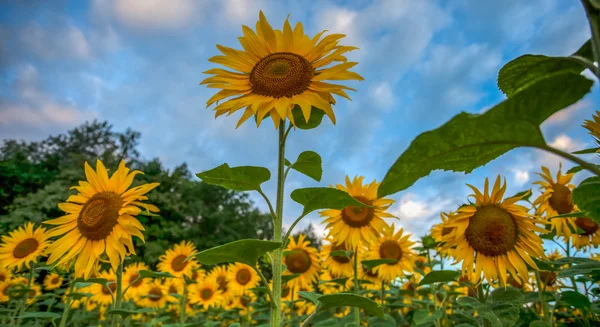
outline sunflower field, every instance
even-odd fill
[[[323,32],[307,36],[301,23],[292,26],[287,18],[281,30],[273,28],[261,10],[254,28],[242,25],[241,50],[217,45],[220,54],[208,59],[214,66],[200,84],[216,91],[206,104],[218,119],[238,113],[238,126],[272,120],[278,149],[276,173],[259,166],[231,166],[226,163],[196,174],[208,192],[229,199],[240,192],[253,192],[264,200],[269,210],[265,215],[249,210],[244,199],[220,218],[230,220],[218,229],[239,229],[239,237],[208,245],[198,240],[217,232],[217,228],[193,229],[203,221],[184,218],[174,226],[156,228],[165,200],[176,188],[175,184],[155,197],[164,179],[149,177],[124,152],[119,160],[87,160],[74,175],[86,177],[62,189],[61,199],[45,198],[56,214],[50,218],[11,227],[9,220],[1,220],[6,230],[0,243],[0,322],[8,326],[312,326],[316,327],[401,326],[600,326],[600,198],[600,165],[582,159],[584,155],[600,153],[600,110],[581,123],[597,146],[569,154],[546,143],[539,126],[552,115],[580,101],[600,79],[600,4],[595,0],[582,0],[593,37],[568,57],[525,54],[503,65],[496,83],[507,99],[479,114],[460,113],[438,128],[419,134],[399,156],[381,181],[368,180],[359,174],[348,176],[335,185],[293,189],[289,198],[302,206],[302,212],[285,231],[283,225],[286,179],[289,174],[302,174],[319,182],[323,174],[321,155],[313,151],[304,151],[296,158],[285,157],[289,133],[309,133],[320,126],[324,117],[336,124],[335,105],[338,100],[344,101],[354,89],[339,83],[364,80],[344,55],[359,48],[341,43],[346,35]],[[450,212],[442,212],[427,236],[407,233],[389,208],[395,203],[390,196],[411,187],[416,181],[437,170],[467,173],[518,147],[537,148],[557,155],[574,168],[553,170],[540,165],[536,181],[517,194],[507,194],[507,180],[501,175],[487,177],[475,185],[464,185],[472,194]],[[310,213],[318,214],[325,232],[323,241],[293,229]],[[159,247],[154,235],[164,229],[176,230],[180,240]],[[260,185],[272,179],[278,183],[275,198],[269,198]],[[571,183],[577,173],[587,177],[578,185]],[[213,212],[225,211],[225,205],[219,203]]]

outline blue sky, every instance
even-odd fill
[[[590,36],[580,2],[561,0],[346,1],[265,1],[223,0],[219,1],[95,0],[91,1],[5,1],[0,6],[0,139],[11,138],[38,140],[93,119],[108,120],[118,131],[131,127],[142,132],[141,149],[145,158],[159,157],[169,168],[186,161],[195,173],[223,164],[265,166],[275,173],[276,155],[276,133],[271,123],[265,123],[258,129],[249,122],[236,130],[237,117],[213,119],[213,112],[204,105],[214,91],[198,85],[204,77],[202,72],[215,66],[206,60],[217,53],[216,43],[237,48],[242,24],[253,27],[262,8],[273,27],[280,28],[289,13],[292,24],[300,20],[310,36],[323,29],[346,34],[343,44],[357,46],[361,49],[350,54],[350,59],[361,63],[356,68],[366,81],[348,83],[357,89],[352,102],[341,99],[335,109],[338,122],[334,127],[328,120],[316,130],[293,132],[288,140],[288,158],[292,160],[304,150],[318,151],[324,159],[323,182],[318,183],[298,174],[290,174],[285,194],[296,188],[342,183],[345,175],[365,175],[367,180],[381,180],[392,163],[418,134],[437,127],[461,111],[480,112],[503,100],[495,82],[498,70],[508,61],[525,53],[564,55],[572,53]],[[440,211],[454,209],[466,200],[469,190],[464,183],[482,186],[484,177],[506,176],[509,194],[530,188],[542,164],[556,169],[560,161],[553,155],[521,148],[511,152],[468,175],[437,171],[408,189],[392,196],[398,202],[390,209],[401,219],[395,223],[418,235],[424,234],[432,224],[437,223]],[[598,85],[583,101],[550,118],[542,127],[547,141],[557,147],[569,151],[590,147],[593,141],[580,126],[599,107]],[[300,214],[301,208],[288,199],[284,220],[288,225]],[[274,196],[275,182],[265,184],[266,194]],[[312,214],[301,225],[320,222],[319,216]],[[258,196],[251,195],[261,209],[267,208]]]

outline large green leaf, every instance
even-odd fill
[[[413,320],[416,325],[420,325],[433,322],[434,321],[438,319],[442,318],[443,314],[442,312],[437,310],[433,312],[428,311],[430,310],[424,309],[419,309],[415,311],[413,316]]]
[[[168,272],[158,272],[146,270],[139,270],[138,273],[140,279],[147,278],[173,278],[176,276],[174,276]]]
[[[469,173],[474,169],[485,164],[510,150],[520,146],[545,147],[546,143],[539,127],[542,122],[556,112],[574,103],[588,93],[593,82],[578,74],[566,72],[554,74],[543,78],[482,114],[461,113],[439,128],[419,135],[388,171],[378,191],[380,197],[406,189],[419,179],[438,169]]]
[[[574,291],[566,291],[561,293],[560,298],[560,302],[564,303],[575,308],[585,310],[589,310],[591,307],[591,303],[588,297]]]
[[[357,200],[345,192],[337,189],[331,188],[316,187],[314,188],[303,188],[294,190],[290,195],[293,200],[303,205],[304,207],[302,216],[304,216],[313,211],[321,209],[342,209],[348,206],[363,206],[368,207],[368,206]]]
[[[361,263],[365,269],[370,270],[378,266],[385,264],[395,264],[399,261],[398,260],[392,259],[377,259],[373,260],[365,260],[361,261]]]
[[[479,314],[481,316],[492,323],[492,326],[501,326],[502,324],[499,318],[495,314],[487,305],[480,302],[476,299],[472,297],[461,297],[457,299],[457,303],[463,306],[466,306],[475,309]]]
[[[292,164],[286,163],[286,165],[290,165],[290,167],[317,181],[320,181],[322,177],[322,160],[319,154],[313,151],[303,151],[298,157],[296,161]]]
[[[528,54],[519,57],[509,62],[500,69],[498,76],[498,86],[501,91],[509,97],[538,80],[550,74],[561,72],[570,72],[578,74],[582,72],[586,67],[578,61],[570,57],[550,57],[542,55],[532,55]],[[588,59],[591,54],[589,50],[589,40],[574,54]]]
[[[339,293],[337,294],[333,294],[320,296],[318,299],[321,304],[320,311],[327,310],[331,308],[348,306],[361,308],[368,314],[378,316],[384,318],[384,313],[380,305],[368,298],[354,294],[348,293]]]
[[[196,174],[203,181],[208,184],[221,186],[234,191],[246,191],[259,190],[262,183],[268,181],[271,175],[269,170],[263,167],[247,166],[231,167],[226,163],[207,171]]]
[[[568,268],[562,269],[558,272],[558,276],[562,278],[567,277],[574,277],[580,275],[587,275],[596,272],[600,272],[600,261],[593,260],[589,258],[587,261],[575,264]]]
[[[19,316],[19,318],[24,319],[34,318],[47,319],[52,319],[52,320],[56,319],[61,318],[61,315],[57,313],[51,312],[25,312]]]
[[[110,315],[119,315],[124,320],[128,318],[130,316],[135,314],[144,313],[154,313],[154,310],[151,308],[144,308],[136,310],[120,309],[112,309],[107,311],[106,313]]]
[[[307,130],[315,128],[319,126],[325,113],[324,111],[318,108],[314,107],[311,108],[311,113],[308,122],[305,120],[300,108],[297,104],[292,110],[292,113],[296,127],[301,128],[299,129]]]
[[[588,216],[594,220],[598,223],[600,223],[600,176],[595,176],[586,179],[579,184],[573,191],[572,195],[573,201],[578,207],[582,211],[587,212]]]
[[[433,271],[428,274],[423,278],[419,284],[419,285],[423,285],[432,284],[438,282],[447,282],[454,281],[459,277],[460,273],[456,271],[446,270],[444,271]]]
[[[210,265],[229,262],[237,262],[246,264],[255,267],[259,258],[265,254],[281,247],[281,243],[277,242],[251,239],[246,239],[232,242],[206,250],[202,251],[189,257],[196,257],[199,262],[203,264]]]

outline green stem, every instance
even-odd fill
[[[589,2],[589,0],[581,0],[587,16],[590,28],[591,34],[592,49],[594,57],[594,60],[598,63],[600,63],[600,16],[597,9],[594,8]],[[594,72],[600,80],[600,69],[596,69]]]
[[[123,294],[122,285],[123,263],[124,262],[121,262],[118,267],[116,273],[116,294],[113,305],[113,309],[120,309],[121,307],[122,300]],[[111,324],[113,326],[120,326],[120,316],[118,315],[114,315]]]
[[[567,239],[565,250],[567,258],[570,258],[571,256],[571,244],[570,239]],[[580,293],[577,287],[576,282],[574,277],[571,277],[569,278],[572,284],[572,287],[575,292]]]
[[[301,216],[297,218],[289,228],[284,238],[283,237],[282,247],[283,249],[287,246],[288,240],[292,232],[295,227],[300,221],[301,219],[305,217],[305,215],[301,215]]]
[[[359,296],[358,272],[358,255],[357,248],[355,248],[354,251],[353,271],[354,275],[354,293]],[[358,307],[354,307],[353,310],[354,323],[360,326],[360,311]]]
[[[285,158],[285,140],[289,132],[289,128],[286,133],[286,121],[282,121],[279,127],[278,148],[277,190],[276,209],[276,214],[274,224],[274,242],[282,242],[283,209],[284,195],[284,180]],[[281,304],[282,282],[281,278],[282,272],[282,248],[279,248],[274,251],[272,266],[273,276],[273,304],[271,310],[271,327],[280,327],[281,315],[279,308],[281,308]]]
[[[600,176],[600,169],[594,165],[587,162],[571,154],[549,146],[545,145],[546,146],[533,146],[541,149],[555,154],[572,161],[578,164],[585,169],[589,171],[598,176]]]
[[[17,326],[21,326],[22,317],[21,319],[20,317],[25,311],[27,306],[26,303],[27,300],[29,295],[29,291],[23,295],[23,298],[20,305],[18,310],[17,311],[19,317],[17,317]],[[30,271],[28,277],[27,289],[29,290],[31,287],[33,281],[35,265],[34,261],[31,265]]]
[[[480,281],[478,287],[477,285],[478,295],[479,301],[484,304],[486,304],[486,297],[483,285],[483,282]],[[488,320],[484,318],[483,317],[483,322],[485,327],[491,327],[491,322]]]
[[[180,309],[180,323],[183,324],[185,323],[186,317],[186,308],[187,288],[187,284],[184,276],[183,279],[183,295],[181,300]]]
[[[535,269],[536,282],[537,282],[539,298],[541,306],[542,314],[545,321],[549,324],[550,324],[549,317],[550,319],[547,303],[545,300],[544,292],[542,286],[542,284],[539,271]]]
[[[385,284],[383,280],[381,283],[381,302],[382,310],[385,310]]]
[[[64,327],[66,326],[66,322],[71,308],[71,305],[72,301],[71,296],[67,296],[67,298],[63,311],[59,327]],[[74,286],[73,279],[70,278],[69,283],[69,293],[67,294],[72,294],[73,292]]]
[[[274,297],[271,289],[269,286],[268,280],[267,280],[263,274],[258,268],[254,267],[254,269],[260,277],[266,288],[271,302],[271,306],[275,305],[274,304]]]
[[[318,312],[319,307],[318,305],[315,309],[307,318],[302,324],[300,327],[304,327],[308,326],[309,322],[313,319],[317,312]]]

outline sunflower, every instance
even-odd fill
[[[194,285],[191,285],[190,288],[189,298],[191,303],[196,304],[203,307],[205,310],[211,307],[216,307],[223,300],[222,293],[219,289],[219,285],[217,281],[210,278],[208,278],[201,281]]]
[[[12,277],[12,273],[10,269],[5,269],[7,268],[3,266],[1,267],[0,268],[0,283],[10,280]]]
[[[36,302],[37,301],[37,297],[41,295],[41,287],[38,285],[34,284],[29,286],[29,291],[26,293],[27,295],[26,305],[30,305]]]
[[[457,263],[463,261],[462,270],[464,275],[469,276],[472,283],[479,283],[482,273],[491,285],[499,277],[500,285],[506,285],[508,272],[516,279],[526,282],[528,274],[526,263],[535,269],[539,270],[532,257],[539,258],[545,257],[542,241],[535,232],[546,233],[545,229],[534,224],[544,222],[531,217],[525,207],[515,204],[524,196],[516,196],[502,201],[506,188],[506,181],[501,186],[501,177],[498,176],[490,195],[488,191],[490,183],[486,177],[483,194],[475,187],[467,184],[474,192],[475,204],[458,208],[455,218],[447,225],[456,228],[455,238],[448,243],[456,248],[452,253]]]
[[[345,286],[340,285],[337,281],[332,281],[335,279],[332,275],[329,270],[322,270],[319,278],[318,289],[321,293],[326,295],[329,294],[336,294],[345,291]],[[352,278],[347,278],[348,281]]]
[[[305,120],[309,120],[312,110],[322,110],[335,124],[335,116],[331,105],[336,102],[332,94],[350,99],[345,90],[355,90],[346,86],[324,82],[328,80],[364,80],[360,75],[347,70],[356,66],[357,62],[348,62],[343,54],[358,48],[338,45],[344,34],[334,34],[321,38],[325,31],[319,33],[312,38],[305,34],[301,23],[297,23],[293,31],[287,19],[282,30],[274,30],[269,24],[261,10],[255,32],[247,26],[242,27],[244,36],[239,38],[244,51],[216,45],[223,54],[208,59],[236,71],[231,71],[218,68],[207,70],[206,74],[214,75],[201,82],[211,88],[222,89],[207,101],[207,107],[218,101],[235,96],[214,107],[216,117],[225,114],[229,115],[241,109],[246,108],[238,123],[238,127],[252,116],[256,116],[257,126],[269,113],[277,129],[282,119],[289,118],[291,123],[295,124],[292,110],[296,105],[300,109]]]
[[[338,251],[346,251],[350,250],[345,243],[338,244],[337,240],[330,237],[326,239],[327,244],[323,245],[321,252],[321,256],[322,264],[323,268],[329,270],[333,276],[338,276],[335,278],[348,277],[353,277],[353,265],[354,251],[350,254],[350,258],[342,255],[338,255],[332,256],[331,253]],[[358,259],[360,262],[360,257]]]
[[[12,281],[7,280],[7,281],[0,282],[0,303],[4,303],[10,301],[9,290],[13,285],[11,282]]]
[[[1,237],[3,243],[0,246],[0,260],[4,268],[21,270],[22,267],[29,268],[31,263],[35,263],[39,256],[43,255],[44,250],[48,247],[49,243],[48,239],[50,236],[46,229],[42,227],[34,229],[34,223],[28,222],[23,226],[16,229]]]
[[[163,285],[164,285],[167,291],[167,301],[171,303],[179,302],[178,296],[183,296],[184,290],[184,280],[181,278],[168,278],[163,281]]]
[[[136,302],[139,306],[157,309],[162,308],[166,306],[168,301],[168,288],[158,279],[154,279],[140,292]]]
[[[256,272],[253,268],[245,264],[235,263],[229,266],[227,278],[229,281],[229,286],[233,294],[242,294],[247,290],[256,287],[260,281],[260,278]]]
[[[592,135],[600,147],[600,111],[596,111],[595,115],[592,116],[593,120],[585,120],[583,127],[587,129],[588,129],[590,135]],[[597,150],[600,151],[600,148]]]
[[[444,237],[452,232],[453,228],[447,227],[449,221],[453,218],[454,214],[453,212],[445,213],[447,212],[441,212],[440,215],[442,222],[437,224],[433,225],[431,229],[431,235],[437,243],[444,243]],[[439,247],[437,250],[444,258],[448,253]]]
[[[306,315],[308,315],[315,311],[316,307],[316,306],[312,301],[304,300],[300,300],[302,301],[295,302],[294,305],[295,306],[297,315],[301,316]]]
[[[199,266],[196,258],[191,258],[186,261],[187,258],[196,252],[196,248],[192,242],[188,241],[183,241],[180,243],[175,245],[173,249],[168,249],[165,254],[160,257],[160,261],[157,266],[158,270],[162,272],[168,272],[175,276],[180,278],[184,276],[191,277],[194,270],[196,270]]]
[[[129,300],[135,298],[143,291],[150,281],[149,279],[140,279],[139,271],[145,270],[149,270],[149,267],[145,264],[141,262],[136,262],[138,263],[129,264],[125,269],[123,273],[123,291],[128,290],[124,294],[125,299]]]
[[[228,299],[232,297],[231,287],[229,286],[230,282],[228,278],[228,273],[229,264],[224,265],[216,266],[207,274],[206,279],[212,279],[217,282],[218,288],[220,292],[221,290],[221,295],[224,299]],[[230,301],[223,301],[223,307],[228,310],[229,308]]]
[[[191,282],[197,282],[200,280],[204,279],[206,276],[206,271],[202,269],[197,269],[193,271],[191,276],[190,277]]]
[[[382,218],[387,217],[395,217],[385,211],[393,204],[394,200],[383,198],[377,198],[377,190],[380,184],[375,181],[369,184],[363,184],[364,177],[354,177],[352,181],[346,176],[346,185],[337,184],[336,188],[346,192],[360,202],[372,207],[365,207],[349,206],[341,210],[330,209],[321,211],[320,216],[327,217],[324,221],[329,232],[329,237],[333,236],[337,240],[337,244],[345,243],[348,248],[354,249],[359,245],[361,241],[368,243],[376,240],[380,232],[386,225]]]
[[[575,218],[575,224],[578,228],[582,230],[580,233],[573,233],[571,237],[571,242],[578,250],[592,246],[596,249],[600,243],[600,230],[599,226],[596,222],[589,218],[583,217]]]
[[[62,217],[43,222],[57,227],[48,232],[52,236],[64,235],[47,248],[50,254],[48,264],[56,263],[60,264],[68,261],[77,256],[75,264],[75,276],[89,278],[104,252],[108,257],[114,271],[128,254],[135,254],[131,236],[136,236],[144,240],[142,232],[144,228],[134,216],[141,212],[140,206],[150,212],[159,212],[158,207],[140,202],[148,198],[144,195],[160,184],[154,183],[145,184],[129,189],[135,176],[141,171],[130,171],[122,159],[117,170],[109,177],[106,169],[102,162],[98,159],[95,172],[86,161],[85,166],[86,181],[80,181],[78,186],[73,187],[79,194],[69,196],[66,203],[62,203],[57,206],[67,214]]]
[[[537,174],[544,179],[533,183],[540,185],[541,195],[534,201],[533,205],[537,208],[536,215],[542,216],[545,213],[545,218],[549,220],[551,225],[551,229],[555,231],[557,236],[563,236],[568,239],[571,235],[573,230],[577,230],[574,218],[559,218],[549,219],[555,216],[573,212],[577,210],[572,201],[572,190],[576,185],[570,184],[573,174],[567,174],[563,175],[560,168],[557,173],[556,182],[554,181],[550,171],[547,167],[542,167],[542,173]]]
[[[386,259],[397,260],[397,262],[380,265],[374,268],[380,278],[384,281],[391,281],[401,276],[406,272],[411,272],[414,270],[416,255],[410,247],[415,243],[409,240],[410,234],[405,235],[402,228],[395,234],[395,225],[384,227],[382,235],[376,242],[371,243],[369,250],[366,254],[366,260],[373,260]]]
[[[234,303],[232,305],[233,309],[234,308],[240,309],[239,316],[243,317],[253,312],[253,308],[250,304],[257,302],[257,296],[253,292],[249,291],[235,297]]]
[[[50,273],[45,276],[43,283],[45,289],[48,290],[53,290],[58,288],[61,287],[61,286],[63,282],[63,278],[59,275],[55,273]]]
[[[317,281],[320,264],[316,248],[310,247],[310,241],[306,240],[304,234],[299,234],[297,243],[292,236],[285,251],[284,261],[286,268],[282,275],[291,275],[298,274],[298,277],[294,278],[287,282],[289,286],[295,289],[307,288],[312,286],[313,283]]]
[[[359,285],[363,288],[369,290],[381,290],[381,284],[383,280],[381,276],[379,275],[379,271],[371,268],[368,268],[362,264],[358,264],[358,273]]]
[[[94,295],[89,298],[100,305],[110,305],[113,303],[113,299],[116,295],[117,284],[116,279],[116,274],[112,271],[103,271],[98,274],[98,278],[102,278],[107,280],[106,284],[102,285],[95,283],[90,286],[90,293]]]

